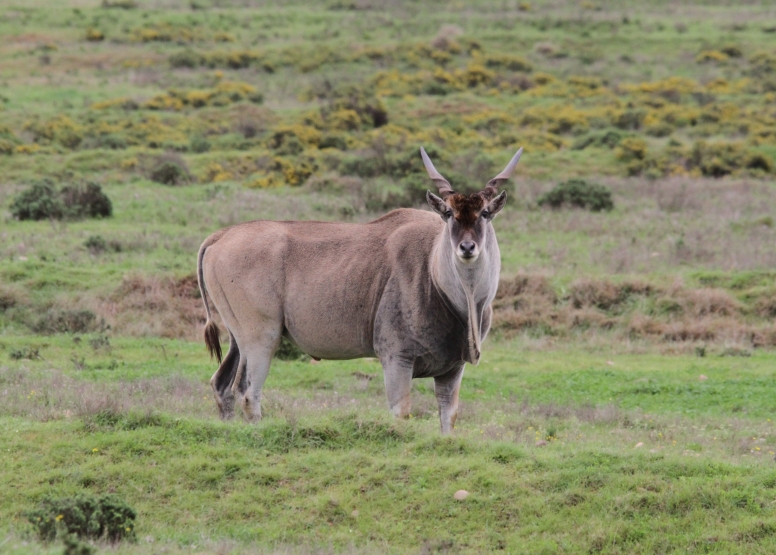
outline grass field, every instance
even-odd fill
[[[187,342],[120,340],[94,350],[85,336],[78,344],[60,336],[37,346],[42,360],[11,363],[2,372],[4,469],[1,516],[16,531],[7,544],[14,553],[30,550],[17,536],[25,528],[16,514],[45,492],[73,493],[81,489],[118,492],[139,510],[138,542],[119,551],[237,551],[248,548],[282,552],[363,549],[367,551],[446,551],[609,552],[648,553],[698,549],[713,552],[767,552],[773,548],[776,437],[771,419],[776,398],[768,386],[773,380],[773,354],[721,358],[593,353],[578,349],[538,351],[518,341],[493,345],[480,367],[467,370],[463,415],[455,438],[440,438],[432,389],[424,381],[415,384],[413,419],[395,422],[386,413],[379,365],[372,361],[305,363],[276,362],[265,401],[271,416],[259,425],[218,422],[211,405],[206,364],[198,347]],[[463,502],[453,500],[452,494],[462,488],[472,494]],[[5,343],[6,350],[23,344],[18,341]]]
[[[41,543],[24,516],[47,494],[115,493],[137,510],[137,542],[93,542],[100,552],[131,553],[679,553],[772,553],[776,544],[775,390],[776,284],[774,157],[776,153],[776,10],[767,3],[586,1],[439,2],[336,0],[317,3],[238,0],[8,0],[0,10],[0,553],[62,553],[62,542]],[[495,175],[521,145],[526,150],[496,225],[503,258],[502,280],[481,365],[465,369],[461,414],[454,437],[440,438],[433,389],[425,380],[414,383],[412,419],[393,421],[387,412],[380,366],[376,361],[274,361],[263,403],[267,417],[259,424],[219,421],[207,380],[215,369],[200,340],[204,314],[194,278],[195,254],[203,238],[221,227],[256,218],[366,222],[398,206],[421,207],[429,183],[417,153],[422,144],[456,189],[471,190]],[[13,215],[19,194],[44,179],[55,189],[97,183],[113,204],[111,218],[21,220]],[[613,211],[541,208],[541,196],[568,178],[581,178],[612,191]],[[471,493],[463,502],[452,497],[461,488]]]

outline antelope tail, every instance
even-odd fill
[[[222,360],[222,351],[219,338],[219,330],[215,322],[213,321],[208,299],[207,291],[203,273],[203,260],[206,249],[210,243],[206,241],[201,247],[198,254],[197,269],[198,284],[205,308],[207,316],[204,332],[204,340],[211,357],[215,356],[220,364]]]

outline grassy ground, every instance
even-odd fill
[[[416,383],[412,420],[395,422],[386,414],[379,365],[371,361],[304,363],[275,361],[266,398],[268,418],[258,425],[218,422],[206,380],[213,367],[203,361],[200,348],[187,342],[122,340],[95,349],[84,336],[77,345],[70,337],[53,337],[37,345],[41,359],[16,361],[2,370],[2,435],[4,470],[0,519],[6,523],[11,553],[31,549],[21,543],[26,525],[19,515],[44,493],[70,494],[82,490],[117,492],[139,511],[138,544],[119,551],[142,552],[153,550],[230,552],[247,548],[297,552],[355,549],[380,552],[429,551],[477,552],[488,551],[655,553],[702,549],[708,552],[769,552],[776,523],[773,416],[776,399],[767,385],[773,378],[773,354],[759,354],[750,358],[666,357],[580,350],[538,351],[519,341],[491,346],[481,366],[468,369],[463,390],[463,411],[455,438],[440,439],[431,384]],[[4,340],[5,351],[28,346],[23,340]],[[451,497],[460,488],[471,492],[463,503]]]
[[[61,553],[62,545],[37,543],[22,515],[48,493],[116,492],[138,510],[138,543],[97,547],[119,553],[529,552],[534,553],[773,553],[776,491],[773,378],[776,312],[774,198],[776,55],[772,46],[776,12],[767,4],[732,5],[704,2],[375,2],[367,0],[271,4],[240,0],[36,1],[0,5],[0,539],[0,552]],[[440,438],[431,383],[415,383],[412,420],[394,422],[388,415],[377,361],[274,361],[264,404],[268,417],[258,425],[218,422],[207,380],[215,369],[199,341],[203,312],[193,276],[196,250],[205,236],[222,227],[253,218],[368,221],[396,206],[421,206],[428,183],[416,151],[423,144],[456,189],[479,187],[500,170],[520,145],[527,148],[504,210],[495,222],[503,257],[503,278],[482,365],[465,370],[462,416],[454,438]],[[18,221],[10,208],[19,193],[44,177],[57,187],[96,181],[113,202],[113,216],[107,219]],[[571,176],[602,184],[613,193],[614,211],[598,213],[539,208],[540,196]],[[173,164],[173,184],[159,183],[162,164]],[[459,488],[471,492],[465,502],[452,499]]]

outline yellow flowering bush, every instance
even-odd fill
[[[695,59],[696,63],[723,62],[728,60],[729,56],[723,52],[716,50],[704,50],[697,55]]]
[[[87,41],[92,42],[98,42],[103,41],[105,37],[103,32],[97,29],[93,28],[89,28],[86,32],[85,37]]]

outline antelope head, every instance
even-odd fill
[[[492,220],[506,203],[506,191],[498,192],[498,188],[511,176],[524,150],[520,148],[504,170],[488,182],[483,190],[467,195],[456,193],[447,180],[437,171],[422,146],[421,155],[429,176],[438,187],[439,196],[427,191],[427,200],[432,209],[446,221],[446,232],[457,259],[464,264],[470,264],[476,261],[486,245]]]

